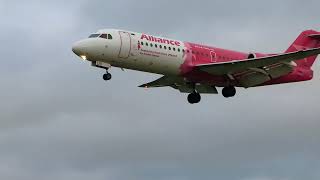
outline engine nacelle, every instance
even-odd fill
[[[247,59],[261,58],[269,55],[266,54],[258,53],[249,53],[247,57]]]

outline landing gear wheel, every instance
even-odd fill
[[[196,104],[200,102],[201,100],[201,95],[199,93],[195,92],[194,92],[188,95],[188,102],[191,104]]]
[[[222,93],[222,95],[226,98],[234,97],[236,94],[236,88],[232,86],[228,87],[223,88]]]
[[[103,79],[106,81],[108,81],[112,79],[112,75],[109,73],[107,73],[103,75]]]

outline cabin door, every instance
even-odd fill
[[[121,42],[119,56],[119,58],[123,58],[124,59],[129,58],[131,50],[131,38],[130,33],[121,31],[119,31]]]

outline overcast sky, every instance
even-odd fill
[[[299,0],[237,1],[205,1],[139,0],[104,0],[36,1],[0,0],[0,50],[1,54],[0,79],[0,179],[7,180],[85,180],[89,179],[94,180],[210,180],[214,179],[225,180],[318,180],[320,176],[320,113],[319,109],[320,75],[319,63],[314,65],[315,75],[314,81],[244,90],[240,89],[236,98],[225,99],[219,95],[204,95],[201,104],[190,106],[186,100],[186,95],[169,88],[146,90],[137,88],[137,86],[155,79],[160,76],[145,73],[112,69],[113,81],[105,83],[102,79],[103,70],[96,69],[81,61],[71,51],[72,44],[101,28],[116,28],[142,32],[248,52],[264,52],[268,53],[283,52],[304,29],[320,29],[320,0],[303,1]]]

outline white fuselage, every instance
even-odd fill
[[[178,75],[180,72],[180,68],[184,61],[184,54],[183,52],[185,48],[183,42],[174,40],[151,36],[145,34],[118,30],[100,30],[91,37],[77,42],[73,47],[73,51],[82,58],[92,62],[103,62],[115,67],[123,68],[165,75]]]

